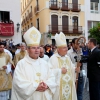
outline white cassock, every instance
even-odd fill
[[[44,56],[45,57],[41,58],[48,62],[49,61],[49,57],[48,56],[44,54]]]
[[[56,86],[55,78],[51,71],[48,63],[40,58],[36,59],[38,60],[31,59],[27,54],[23,59],[19,61],[16,67],[14,74],[13,80],[12,95],[11,100],[52,100],[52,97],[55,92],[56,88],[57,84]],[[48,88],[45,92],[41,92],[37,91],[36,90],[38,86],[40,81],[42,81],[48,85],[49,89]]]
[[[69,57],[66,55],[63,57],[62,57],[57,53],[56,53],[50,58],[49,63],[54,67],[50,68],[52,69],[54,73],[56,78],[57,88],[55,93],[53,97],[53,100],[77,100],[76,90],[75,85],[75,65],[73,65]],[[67,69],[67,73],[65,74],[61,74],[61,68],[64,67]]]
[[[10,51],[6,49],[4,49],[4,53],[5,51],[11,58],[12,60],[13,57]]]

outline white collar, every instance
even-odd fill
[[[91,49],[91,53],[96,47],[95,45],[95,47]]]
[[[40,58],[36,59],[31,59],[33,58],[29,57],[28,53],[25,57],[25,59],[27,62],[32,64],[34,62],[38,62],[39,61],[40,63]]]

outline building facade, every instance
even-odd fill
[[[15,45],[18,43],[21,43],[22,39],[21,34],[21,12],[20,8],[21,10],[20,0],[0,0],[0,39],[4,39],[3,40],[7,39],[11,39],[13,40]]]
[[[63,32],[66,36],[66,41],[69,42],[70,42],[70,40],[76,37],[77,39],[79,36],[83,36],[85,33],[84,34],[85,26],[85,8],[84,10],[85,5],[85,1],[83,0],[21,0],[21,9],[22,27],[22,31],[23,33],[29,28],[33,26],[34,26],[41,32],[42,36],[42,41],[41,43],[45,44],[49,42],[47,37],[48,37],[50,33],[51,37],[51,41],[54,46],[55,43],[54,36],[56,33]]]
[[[85,0],[85,30],[84,30],[85,32],[85,36],[88,41],[89,31],[90,30],[88,29],[93,28],[93,26],[97,25],[98,22],[100,22],[100,0]]]

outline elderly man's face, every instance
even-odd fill
[[[29,56],[33,59],[37,59],[39,57],[40,51],[40,47],[38,46],[32,46],[27,49],[27,50],[29,54]]]
[[[57,48],[58,54],[62,56],[65,56],[67,54],[67,50],[68,50],[67,46],[63,47],[61,47]]]

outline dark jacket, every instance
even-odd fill
[[[97,48],[95,48],[89,56],[87,64],[87,75],[89,79],[89,80],[94,81],[100,81],[100,64],[97,63],[100,62],[100,50]]]

